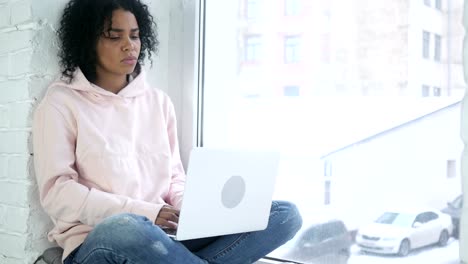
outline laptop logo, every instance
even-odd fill
[[[232,177],[228,179],[224,185],[224,186],[221,193],[222,203],[225,207],[230,209],[234,208],[240,204],[244,197],[246,189],[246,185],[244,179],[240,176],[232,176]]]

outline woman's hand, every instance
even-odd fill
[[[171,229],[177,229],[180,211],[169,205],[164,205],[161,209],[154,223],[162,228]]]

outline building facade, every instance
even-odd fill
[[[462,76],[462,40],[464,35],[462,25],[462,0],[423,0],[419,1],[399,0],[392,1],[378,0],[324,0],[316,1],[294,0],[239,0],[238,65],[239,88],[246,97],[340,95],[403,96],[424,97],[461,95],[464,91],[464,82]]]

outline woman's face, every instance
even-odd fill
[[[135,17],[131,12],[122,9],[118,9],[112,12],[112,24],[110,29],[108,24],[104,26],[104,31],[98,40],[96,49],[97,53],[97,62],[96,69],[97,79],[108,78],[125,77],[134,71],[140,53],[141,45],[138,24]]]

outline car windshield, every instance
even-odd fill
[[[382,215],[375,221],[376,223],[385,224],[389,224],[398,226],[403,227],[411,227],[412,224],[414,219],[414,215],[408,214],[404,214],[391,212],[387,212]]]
[[[457,197],[452,203],[452,206],[455,208],[461,208],[462,206],[463,197],[461,196]]]

